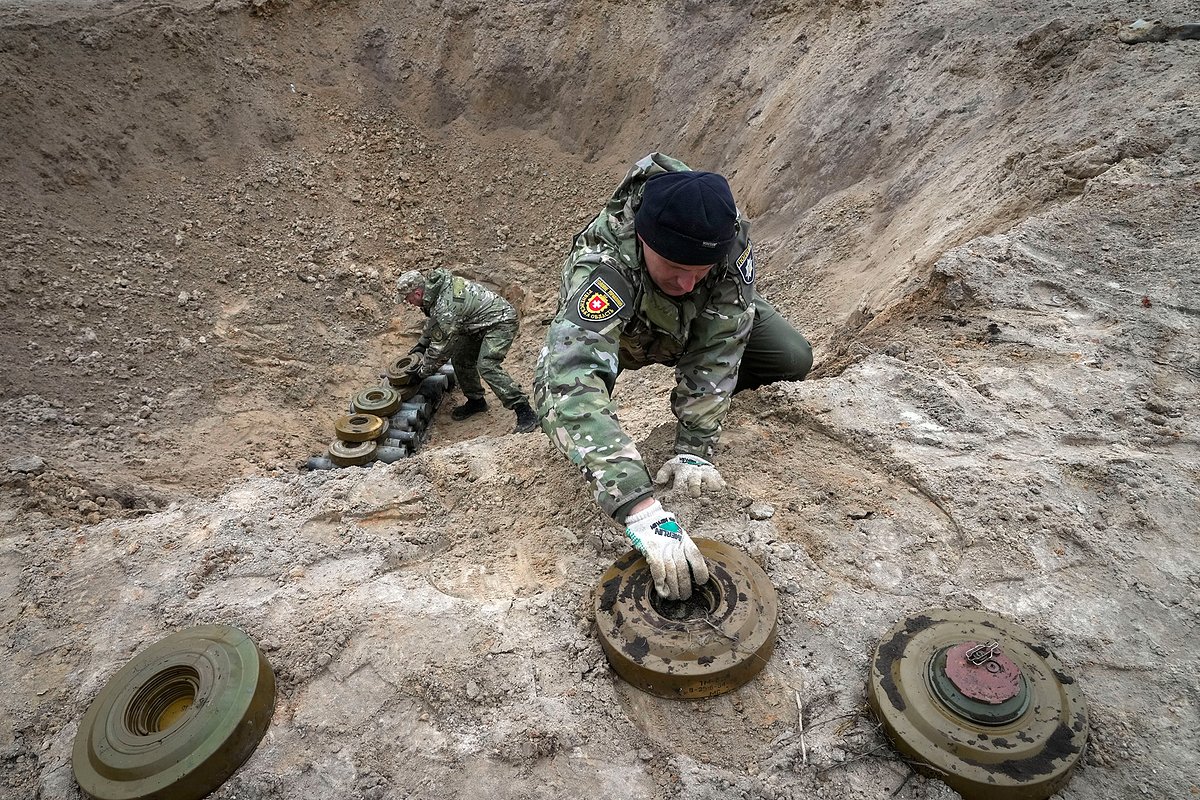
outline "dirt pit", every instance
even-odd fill
[[[280,681],[274,720],[259,750],[214,798],[319,797],[952,798],[954,791],[913,771],[886,743],[863,703],[869,651],[896,619],[932,606],[991,610],[1034,630],[1080,683],[1090,708],[1091,742],[1062,798],[1192,797],[1200,793],[1198,597],[1200,150],[1199,41],[1123,44],[1116,33],[1147,10],[1127,4],[736,3],[722,4],[383,2],[48,3],[17,0],[0,5],[0,522],[0,620],[6,646],[0,685],[0,795],[76,799],[69,754],[81,714],[108,678],[142,647],[181,627],[218,622],[243,628],[265,648]],[[511,415],[499,409],[458,424],[442,408],[425,451],[397,465],[303,475],[297,467],[325,445],[344,402],[417,337],[420,319],[394,305],[391,286],[402,270],[444,265],[498,287],[521,311],[522,332],[506,363],[526,387],[555,301],[561,255],[632,161],[655,149],[726,174],[754,226],[761,292],[817,346],[813,378],[738,395],[717,462],[730,488],[702,499],[663,493],[693,535],[720,539],[750,552],[781,593],[780,641],[768,667],[743,689],[708,701],[668,701],[634,691],[611,674],[592,629],[591,589],[627,545],[541,435],[510,436]],[[671,451],[670,370],[627,373],[617,386],[621,418],[653,470]],[[1200,16],[1185,4],[1159,10],[1174,25]]]

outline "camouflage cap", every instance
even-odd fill
[[[403,273],[398,279],[396,289],[398,297],[404,297],[413,291],[424,288],[426,283],[425,278],[421,272],[415,270],[411,270]]]

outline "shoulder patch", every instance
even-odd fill
[[[746,248],[735,261],[735,265],[744,283],[748,285],[753,283],[755,268],[752,246],[748,244]]]
[[[603,321],[619,314],[626,304],[626,300],[607,282],[602,277],[597,277],[589,284],[581,294],[578,303],[578,312],[581,318],[593,321]]]
[[[602,267],[594,271],[582,288],[570,299],[567,314],[568,318],[584,327],[590,328],[597,323],[604,323],[631,310],[632,293],[627,281],[617,271]]]

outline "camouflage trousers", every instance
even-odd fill
[[[528,397],[501,365],[515,338],[518,328],[517,321],[501,323],[466,338],[450,357],[459,386],[468,399],[482,399],[484,395],[481,379],[487,383],[505,408],[511,409],[517,404],[528,403]]]
[[[813,362],[812,348],[808,340],[787,322],[770,303],[757,295],[754,300],[755,317],[750,336],[740,363],[735,393],[786,380],[803,380],[811,369]],[[629,369],[639,369],[643,364],[626,365],[622,363],[619,372]]]
[[[784,380],[803,380],[812,367],[813,359],[811,344],[782,317],[771,304],[756,295],[754,324],[741,362],[735,393]]]

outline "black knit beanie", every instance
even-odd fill
[[[725,256],[736,235],[736,207],[728,182],[720,174],[698,171],[660,173],[646,181],[641,204],[635,214],[635,229],[646,245],[663,257],[678,264],[699,266],[717,263]]]

